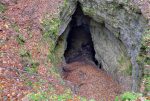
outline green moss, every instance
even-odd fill
[[[92,8],[87,7],[83,7],[83,11],[86,15],[93,16],[95,14],[95,10]]]
[[[150,75],[149,77],[148,75],[144,77],[146,81],[145,86],[145,90],[146,92],[150,92]]]
[[[126,69],[126,73],[131,76],[132,74],[132,66],[131,65]]]
[[[52,41],[56,41],[56,40],[58,36],[59,27],[60,23],[60,19],[58,18],[55,18],[51,19],[44,19],[42,23],[43,29],[43,36],[44,38],[48,38],[52,40]]]
[[[138,64],[143,64],[144,63],[145,57],[141,55],[137,56],[136,60]]]
[[[149,49],[150,51],[149,41],[150,43],[150,29],[147,29],[144,33],[142,38],[142,42],[139,55],[137,58],[138,65],[139,64],[150,65],[150,58],[148,54],[147,56]]]
[[[150,65],[150,57],[146,57],[144,62],[145,62],[146,65]]]
[[[59,62],[60,58],[56,55],[56,51],[55,47],[56,45],[56,41],[58,37],[59,26],[60,24],[60,19],[58,18],[54,18],[50,19],[47,18],[43,19],[42,23],[43,29],[43,38],[44,40],[49,42],[49,52],[47,57],[49,62],[52,64],[51,68],[48,69],[50,74],[57,77],[61,77],[60,76],[58,72],[58,68],[56,68]]]
[[[66,8],[68,4],[68,0],[64,0],[63,8],[64,6]]]
[[[126,55],[121,55],[120,59],[118,61],[119,64],[122,72],[126,74],[131,76],[132,74],[132,66],[129,58],[127,57],[124,56]]]

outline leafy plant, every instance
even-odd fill
[[[126,92],[125,93],[118,97],[118,95],[115,100],[116,101],[133,101],[137,100],[138,97],[142,96],[142,95],[138,93]]]

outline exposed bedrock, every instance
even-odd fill
[[[118,81],[122,86],[124,90],[127,90],[138,91],[141,74],[141,68],[136,61],[137,57],[139,54],[140,49],[141,45],[141,41],[142,35],[146,29],[147,24],[147,20],[143,16],[139,8],[133,3],[129,0],[67,0],[64,8],[60,15],[62,23],[61,23],[59,35],[60,35],[58,39],[59,52],[62,57],[64,57],[64,53],[67,48],[67,39],[70,31],[72,27],[71,28],[71,23],[72,17],[78,7],[80,6],[76,6],[80,4],[80,5],[84,14],[79,14],[76,16],[76,20],[77,26],[79,26],[85,23],[89,26],[90,31],[93,43],[93,45],[95,52],[95,58],[98,62],[98,64],[101,64],[103,69],[114,78],[114,80]],[[90,19],[87,20],[86,16],[88,16]]]

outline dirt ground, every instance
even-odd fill
[[[93,61],[89,60],[86,58],[82,57],[82,60],[81,58],[77,61],[67,64],[64,68],[64,79],[71,81],[75,85],[74,92],[79,95],[84,96],[90,99],[92,98],[97,100],[98,101],[114,101],[115,97],[119,94],[121,93],[121,88],[118,83],[113,80],[111,76],[106,73],[106,72],[101,69],[98,68]]]

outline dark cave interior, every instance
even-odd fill
[[[92,61],[97,65],[98,63],[96,59],[95,58],[95,52],[92,39],[90,31],[90,17],[87,16],[83,14],[82,10],[79,3],[77,6],[77,8],[75,12],[72,17],[72,19],[69,25],[70,25],[70,29],[67,39],[67,47],[64,54],[66,62],[69,63],[77,61],[85,61],[85,58],[87,61],[87,59]]]

